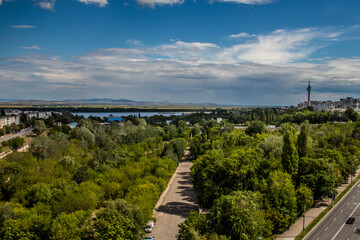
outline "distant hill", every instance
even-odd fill
[[[171,103],[167,101],[160,102],[142,101],[137,101],[126,99],[122,99],[100,98],[91,98],[89,99],[69,99],[57,101],[41,100],[14,100],[6,101],[4,98],[1,102],[1,104],[8,105],[33,105],[31,106],[38,105],[95,105],[111,105],[134,106],[173,106],[190,106],[195,107],[204,106],[208,106],[215,107],[219,105],[212,103]]]

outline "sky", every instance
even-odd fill
[[[307,99],[306,88],[309,80],[312,87],[311,100],[337,100],[347,96],[360,98],[360,0],[354,0],[0,0],[0,99],[22,99],[55,100],[89,98],[106,98],[179,103],[210,103],[237,105],[295,105]]]

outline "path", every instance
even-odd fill
[[[197,211],[197,195],[193,187],[193,186],[190,174],[190,169],[192,164],[188,159],[190,155],[189,149],[187,148],[181,161],[173,176],[169,182],[168,187],[160,198],[155,208],[154,215],[157,220],[152,232],[153,233],[147,234],[153,236],[158,240],[171,240],[176,239],[176,235],[178,234],[178,224],[182,223],[189,215],[190,211]]]

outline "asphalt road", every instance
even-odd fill
[[[338,203],[332,211],[318,224],[316,228],[305,237],[306,240],[360,240],[360,232],[355,231],[357,228],[360,229],[360,180],[355,185],[342,200],[342,201]],[[352,224],[345,224],[346,220],[350,217],[355,217],[355,222]]]
[[[178,224],[182,223],[189,215],[190,211],[197,211],[197,195],[193,187],[192,180],[190,174],[190,169],[193,164],[186,159],[189,154],[188,150],[186,151],[183,159],[180,163],[179,167],[175,175],[174,180],[170,184],[168,190],[161,201],[160,206],[156,209],[155,216],[157,220],[152,232],[146,235],[154,236],[156,240],[175,240],[178,233]]]
[[[28,130],[22,132],[19,132],[14,134],[2,136],[0,139],[0,143],[4,141],[6,141],[16,137],[21,137],[31,133],[32,129]]]

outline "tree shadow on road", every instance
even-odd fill
[[[170,202],[165,205],[161,205],[157,210],[158,212],[162,212],[168,214],[177,215],[186,218],[188,218],[191,211],[197,211],[197,206],[196,206],[193,204],[181,202]]]

